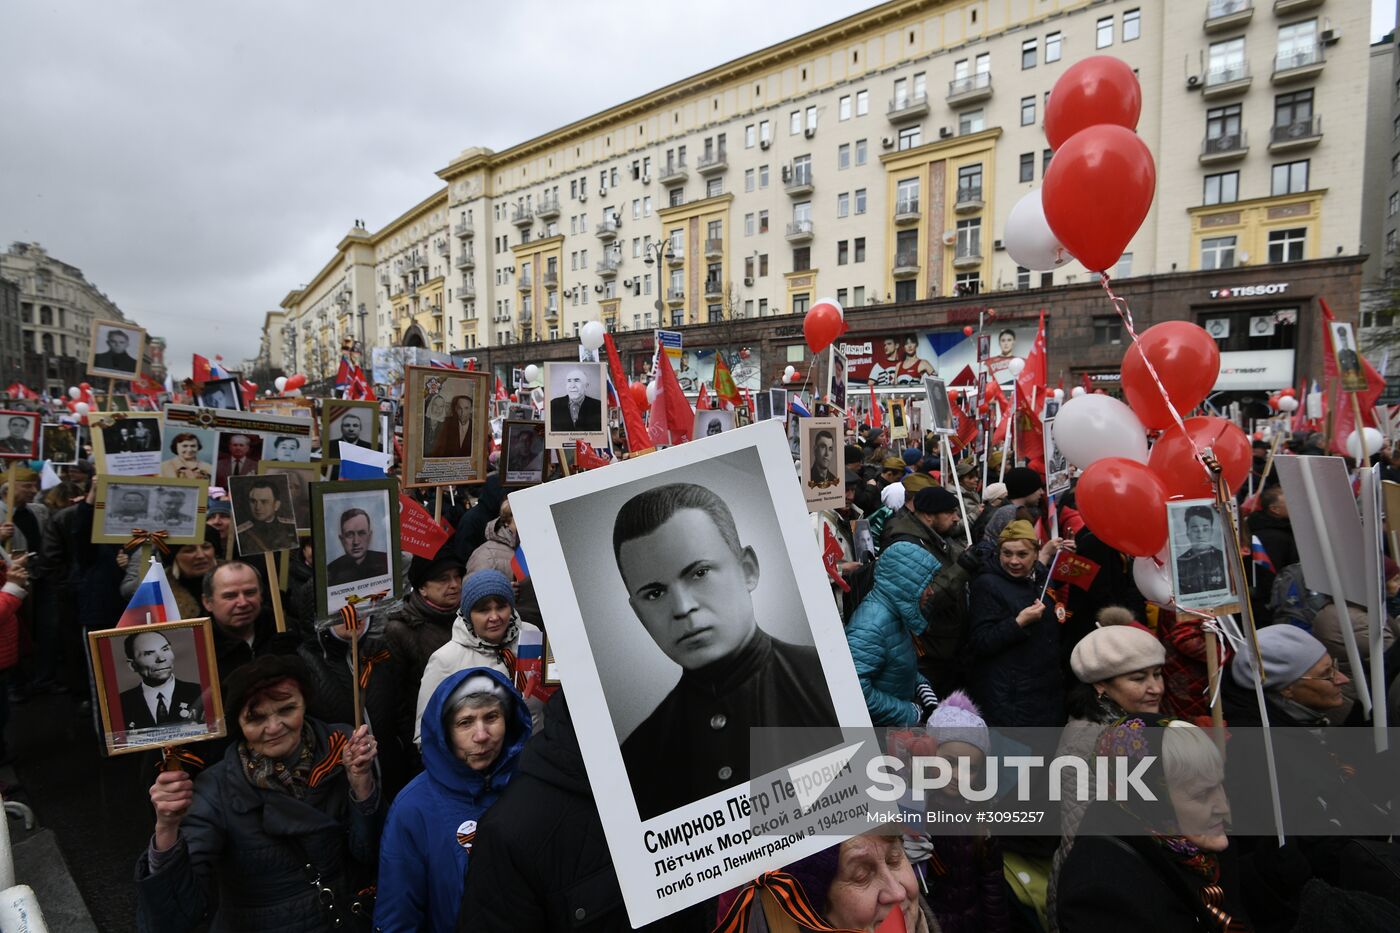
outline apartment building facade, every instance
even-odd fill
[[[611,108],[500,152],[470,148],[437,173],[446,187],[369,239],[376,252],[378,339],[477,352],[515,344],[571,339],[584,321],[598,319],[617,333],[799,315],[818,297],[833,296],[852,309],[934,302],[1084,284],[1092,277],[1077,263],[1044,275],[1018,268],[1001,247],[1002,223],[1014,202],[1041,183],[1052,155],[1040,130],[1051,86],[1070,64],[1095,53],[1117,56],[1137,70],[1145,101],[1138,131],[1158,161],[1157,202],[1112,274],[1115,279],[1212,271],[1239,282],[1241,270],[1358,255],[1363,246],[1362,195],[1365,160],[1368,14],[1364,4],[1318,0],[894,0]],[[426,328],[408,300],[425,288],[442,303],[443,329]],[[1340,266],[1332,304],[1350,307],[1353,273]],[[1309,312],[1285,318],[1285,327],[1301,331]]]

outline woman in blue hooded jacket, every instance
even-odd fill
[[[903,727],[919,723],[938,703],[927,680],[919,672],[912,637],[924,631],[927,624],[919,609],[920,596],[932,580],[941,563],[922,546],[908,541],[891,544],[876,561],[873,588],[853,613],[845,631],[860,685],[874,725]]]
[[[421,930],[448,933],[455,930],[463,892],[465,874],[478,820],[497,799],[515,772],[518,756],[531,732],[531,719],[524,702],[506,677],[489,668],[474,667],[452,673],[437,686],[426,707],[421,725],[423,770],[395,799],[381,840],[378,891],[374,920],[376,930],[392,933]]]

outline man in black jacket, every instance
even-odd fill
[[[460,933],[532,933],[536,931],[573,931],[577,933],[621,933],[632,930],[565,698],[561,689],[547,702],[543,730],[524,747],[515,776],[499,799],[478,821],[457,928]],[[707,902],[641,928],[654,933],[709,933],[715,922],[713,907]]]
[[[276,634],[275,624],[269,612],[264,611],[262,592],[263,580],[252,565],[234,560],[219,566],[205,576],[202,593],[204,606],[212,618],[217,668],[222,682],[235,670],[267,652]]]
[[[1256,566],[1257,589],[1266,602],[1276,573],[1283,568],[1300,560],[1295,541],[1284,491],[1281,485],[1270,485],[1259,494],[1259,510],[1250,515],[1247,522],[1250,535],[1259,539],[1274,569],[1270,570],[1262,566]]]

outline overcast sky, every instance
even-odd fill
[[[263,314],[319,270],[356,217],[376,230],[438,187],[433,173],[469,145],[499,150],[675,80],[869,7],[860,0],[808,0],[782,9],[749,0],[708,0],[680,21],[671,2],[527,0],[493,4],[424,0],[406,8],[359,1],[323,3],[247,0],[218,6],[177,0],[125,0],[119,3],[9,3],[0,32],[0,242],[39,241],[56,257],[79,267],[132,318],[169,341],[168,361],[177,378],[188,374],[192,351],[237,361],[255,354]],[[1373,39],[1394,25],[1395,0],[1374,0]]]

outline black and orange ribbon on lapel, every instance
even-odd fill
[[[316,787],[330,775],[334,772],[335,768],[342,764],[342,756],[349,743],[349,739],[340,731],[330,732],[328,739],[328,753],[310,772],[308,783],[310,787]]]
[[[743,889],[728,912],[715,929],[713,933],[748,933],[751,908],[761,892],[766,891],[786,916],[807,930],[817,933],[855,933],[857,932],[831,926],[813,907],[801,885],[792,875],[782,871],[766,872]]]
[[[131,533],[131,537],[124,546],[122,550],[131,551],[147,543],[155,545],[163,554],[169,554],[170,550],[166,540],[169,536],[168,531],[150,531],[136,527]]]

